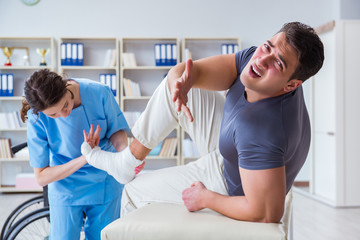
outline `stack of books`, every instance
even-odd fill
[[[171,157],[175,156],[177,148],[177,143],[178,139],[176,138],[166,138],[163,142],[161,150],[159,154],[159,156],[164,157]]]
[[[137,65],[135,55],[134,53],[122,53],[122,65],[125,67],[136,67]]]
[[[124,78],[123,81],[124,86],[124,90],[125,96],[130,97],[140,97],[141,95],[139,83],[138,83],[127,78]]]
[[[17,112],[0,112],[0,128],[3,129],[15,129],[23,127],[23,124],[20,117],[20,113],[16,111]]]
[[[106,52],[104,64],[104,67],[115,67],[116,65],[117,52],[116,49],[108,49]]]
[[[0,158],[12,158],[13,156],[13,154],[11,150],[11,140],[7,138],[2,138],[4,139],[0,139]]]

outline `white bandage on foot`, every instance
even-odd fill
[[[109,152],[101,150],[101,148],[97,146],[92,149],[90,145],[84,141],[81,147],[81,152],[85,157],[89,164],[99,169],[103,170],[107,172],[115,178],[119,183],[125,184],[129,182],[134,179],[136,174],[135,172],[135,168],[143,163],[141,160],[137,160],[133,155],[128,147],[122,151],[113,153],[114,152]]]

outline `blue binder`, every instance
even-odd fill
[[[2,82],[1,80],[2,89],[1,93],[2,91],[2,96],[7,96],[8,89],[7,84],[7,74],[2,74],[1,76]]]
[[[77,58],[78,56],[77,60],[78,58],[77,65],[79,66],[83,66],[84,56],[84,44],[82,43],[78,43],[77,46],[78,50],[78,54]]]
[[[177,46],[176,44],[172,44],[172,54],[171,65],[176,65],[177,63]]]
[[[105,83],[111,90],[111,75],[110,74],[106,74],[105,77]]]
[[[165,66],[166,64],[166,45],[164,44],[160,44],[160,66]]]
[[[8,81],[7,85],[8,89],[7,96],[14,96],[14,75],[12,74],[7,74],[7,81]]]
[[[106,85],[106,79],[105,74],[99,74],[99,80],[101,84],[102,82],[102,84]]]
[[[221,54],[223,54],[223,55],[228,53],[228,52],[227,49],[228,51],[227,44],[221,44]]]
[[[0,96],[3,96],[2,89],[2,75],[0,72]]]
[[[72,43],[66,43],[66,52],[65,65],[69,66],[72,65]]]
[[[72,53],[71,57],[72,55],[71,65],[75,65],[74,66],[78,65],[78,48],[77,43],[73,43],[71,44],[72,48]]]
[[[65,65],[66,63],[65,64],[66,60],[65,61],[66,57],[66,43],[61,43],[61,49],[60,47],[61,55],[61,65]]]
[[[116,84],[117,80],[116,82],[116,74],[111,74],[111,89],[113,93],[114,96],[116,96],[116,88],[117,90]]]
[[[228,46],[228,50],[227,53],[229,54],[233,54],[234,52],[234,45],[232,44],[228,44],[227,48]]]
[[[154,54],[155,62],[155,66],[161,66],[160,55],[160,44],[154,44]]]
[[[166,58],[165,62],[166,66],[171,66],[172,64],[172,45],[170,44],[166,44]]]
[[[237,53],[239,51],[239,47],[238,44],[234,44],[234,53]]]

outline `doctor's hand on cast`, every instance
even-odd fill
[[[115,178],[119,183],[125,184],[129,182],[134,179],[136,175],[144,168],[145,162],[137,159],[131,154],[129,147],[125,148],[123,151],[114,153],[101,150],[101,149],[98,145],[100,141],[100,135],[101,128],[97,125],[95,132],[92,124],[90,128],[88,135],[85,130],[83,131],[84,135],[84,141],[81,147],[81,152],[85,157],[89,164],[99,169],[103,170],[107,172]]]

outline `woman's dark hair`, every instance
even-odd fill
[[[49,69],[43,69],[33,73],[27,81],[26,79],[24,90],[25,98],[22,103],[22,107],[20,113],[22,121],[25,122],[27,118],[27,113],[30,108],[34,114],[38,115],[38,112],[45,110],[47,108],[52,106],[60,101],[64,96],[68,90],[67,88],[68,84],[68,80],[62,77],[56,73],[48,70]],[[73,93],[70,90],[70,92],[73,97]]]
[[[304,81],[314,75],[319,71],[323,64],[324,58],[324,47],[319,37],[316,33],[314,29],[309,26],[299,22],[292,22],[284,24],[278,33],[285,32],[287,41],[290,45],[296,49],[298,55],[299,65],[293,74],[290,79],[296,79]]]

